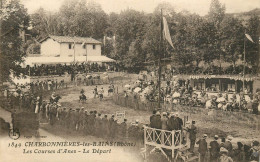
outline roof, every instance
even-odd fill
[[[214,79],[212,78],[220,79],[224,79],[237,80],[241,80],[245,79],[246,82],[247,81],[252,81],[257,78],[253,76],[245,76],[245,78],[243,76],[235,75],[192,75],[191,74],[190,79]]]
[[[61,36],[55,36],[51,35],[47,37],[40,41],[40,43],[41,43],[48,39],[49,38],[60,43],[74,43],[75,40],[75,43],[82,43],[86,42],[84,43],[95,44],[101,44],[101,42],[92,38],[86,37],[77,37]]]
[[[73,63],[74,61],[74,57],[26,57],[24,63],[26,65],[31,65],[31,66],[35,64],[56,64]],[[116,61],[112,59],[105,56],[76,56],[75,58],[75,62],[81,63],[86,61],[87,58],[87,62],[114,62]]]

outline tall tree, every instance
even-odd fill
[[[116,50],[117,54],[115,59],[119,61],[119,63],[124,64],[124,59],[125,61],[128,57],[127,53],[128,53],[130,45],[134,42],[138,42],[139,43],[134,43],[135,48],[138,52],[134,52],[140,56],[144,54],[143,53],[140,45],[143,39],[145,32],[146,17],[145,17],[144,13],[132,10],[128,10],[121,12],[119,16],[117,21],[115,23],[116,35]]]
[[[26,30],[29,24],[29,17],[27,13],[27,11],[22,4],[20,4],[19,0],[4,0],[1,7],[0,14],[1,15],[0,20],[1,25],[0,52],[0,77],[1,81],[4,81],[8,79],[11,72],[12,72],[17,75],[21,74],[20,73],[19,68],[21,66],[19,66],[22,61],[23,56],[25,56],[25,53],[23,47],[22,34],[24,30]]]
[[[232,63],[233,67],[233,72],[234,72],[236,65],[236,63],[239,58],[243,52],[243,48],[244,32],[244,28],[242,24],[238,19],[233,17],[227,17],[229,16],[225,17],[221,24],[220,30],[221,34],[221,38],[222,42],[221,43],[221,47],[224,52],[224,60],[227,62]]]
[[[258,70],[259,58],[259,43],[258,41],[260,33],[260,21],[258,16],[254,14],[252,15],[251,15],[247,23],[246,32],[248,34],[252,37],[255,43],[253,43],[251,42],[246,39],[246,62],[252,66],[254,71]]]
[[[212,0],[210,5],[210,9],[208,15],[208,19],[210,23],[213,23],[215,28],[216,28],[210,35],[216,38],[213,45],[211,47],[211,54],[216,57],[215,58],[219,60],[219,73],[221,73],[221,57],[223,53],[223,52],[221,49],[221,41],[220,25],[223,20],[225,16],[225,5],[222,4],[218,1],[220,0]]]

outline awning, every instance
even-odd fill
[[[212,79],[214,78],[219,79],[223,79],[238,80],[252,81],[256,78],[254,77],[253,77],[245,76],[246,77],[235,75],[231,76],[227,75],[192,75],[191,74],[190,79]]]
[[[74,61],[74,57],[26,57],[24,63],[22,64],[27,65],[31,65],[29,66],[40,64],[63,64],[68,63],[66,64],[73,63]],[[89,62],[114,62],[116,61],[112,59],[105,56],[77,56],[75,57],[75,61],[76,63]]]

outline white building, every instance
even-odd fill
[[[25,64],[27,65],[42,64],[53,64],[62,63],[83,62],[95,62],[99,63],[106,62],[114,62],[115,60],[109,58],[101,55],[101,42],[96,40],[92,38],[83,37],[79,37],[57,36],[51,36],[51,35],[40,41],[41,45],[41,51],[40,55],[37,56],[39,57],[26,57],[25,60]]]
[[[98,41],[92,38],[78,37],[57,36],[48,36],[48,37],[40,41],[41,45],[41,55],[44,56],[51,56],[58,57],[56,56],[65,57],[73,57],[75,52],[75,56],[87,56],[85,55],[92,56],[101,56],[101,42]],[[75,47],[74,49],[74,45],[75,43]]]

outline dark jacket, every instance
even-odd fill
[[[199,145],[199,149],[198,150],[200,154],[205,154],[207,151],[207,143],[205,139],[201,139],[195,143]]]
[[[191,128],[188,128],[189,136],[190,140],[196,140],[197,129],[195,125],[191,125]]]
[[[212,158],[217,158],[219,155],[220,148],[219,143],[215,140],[210,142],[210,148],[211,146],[210,150],[210,154]]]

